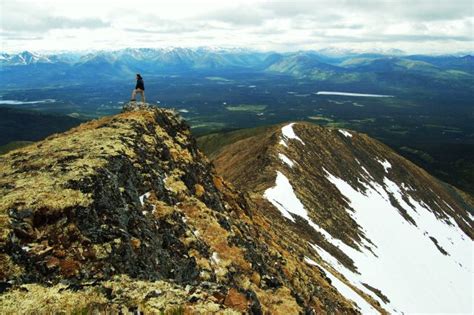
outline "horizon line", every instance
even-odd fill
[[[238,50],[259,53],[279,53],[283,54],[287,53],[310,52],[315,52],[320,54],[329,56],[331,55],[368,54],[393,55],[409,56],[414,55],[439,56],[454,55],[461,56],[474,55],[474,50],[468,51],[437,52],[429,53],[407,51],[396,48],[380,49],[356,49],[333,47],[325,47],[318,49],[298,49],[292,50],[262,49],[240,46],[173,46],[156,47],[131,47],[113,48],[91,49],[55,49],[51,50],[45,49],[34,49],[30,50],[26,49],[14,49],[0,50],[0,54],[17,54],[26,52],[46,55],[48,54],[71,53],[88,54],[86,53],[109,52],[116,52],[129,49],[142,50],[148,49],[153,50],[170,50],[179,49],[200,50],[198,49],[221,51],[227,51]],[[330,51],[334,49],[334,53]]]

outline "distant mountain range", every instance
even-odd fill
[[[251,67],[264,61],[273,61],[275,57],[288,58],[304,55],[319,59],[321,61],[333,64],[337,64],[356,57],[375,58],[391,58],[395,57],[432,62],[439,65],[448,65],[451,60],[468,57],[473,58],[471,53],[444,55],[410,55],[398,49],[384,50],[369,52],[361,52],[356,50],[328,48],[324,49],[281,53],[275,52],[265,52],[243,49],[181,48],[130,48],[108,51],[76,52],[76,51],[52,53],[40,53],[29,51],[25,51],[17,53],[0,53],[0,66],[22,66],[36,64],[45,64],[63,63],[77,65],[92,62],[102,61],[112,63],[120,62],[131,63],[138,61],[146,61],[165,64],[177,64],[197,66],[204,65],[238,66]]]
[[[333,80],[337,82],[351,82],[363,80],[377,81],[379,78],[368,73],[392,72],[403,71],[409,74],[414,74],[442,79],[468,79],[472,81],[474,73],[474,57],[470,55],[461,56],[453,55],[435,56],[405,55],[399,50],[382,53],[359,53],[348,50],[337,50],[305,51],[285,53],[267,52],[260,52],[248,50],[191,49],[187,48],[159,49],[133,49],[129,48],[115,51],[102,51],[85,53],[67,52],[55,54],[40,54],[26,51],[16,54],[0,53],[0,81],[5,87],[29,84],[50,83],[96,78],[119,78],[138,72],[150,75],[163,75],[187,72],[244,71],[254,71],[285,74],[317,80]]]

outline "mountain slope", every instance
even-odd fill
[[[83,120],[63,115],[49,114],[36,111],[24,110],[5,107],[0,107],[0,133],[2,136],[0,140],[0,145],[5,145],[14,141],[35,141],[40,140],[54,133],[62,132],[80,124]]]
[[[187,125],[174,111],[129,105],[124,113],[83,124],[78,127],[0,157],[0,291],[0,313],[16,312],[21,302],[23,312],[56,312],[60,310],[70,313],[106,312],[225,313],[279,314],[385,312],[376,300],[358,289],[350,286],[339,275],[335,277],[313,264],[323,264],[309,244],[299,242],[301,235],[281,221],[275,221],[266,214],[271,204],[262,200],[253,201],[220,178],[206,158],[198,149]],[[354,301],[341,294],[341,290],[357,297]],[[275,219],[279,217],[278,211],[273,211]]]
[[[398,155],[381,143],[365,135],[345,130],[323,128],[307,123],[296,123],[274,128],[223,147],[213,161],[219,173],[239,188],[252,192],[255,202],[270,202],[273,206],[269,213],[279,212],[281,217],[273,219],[302,234],[301,242],[308,242],[324,263],[316,263],[327,270],[329,275],[344,277],[352,286],[371,296],[390,312],[427,313],[472,313],[472,281],[474,222],[474,200],[468,195],[434,178],[418,167]]]

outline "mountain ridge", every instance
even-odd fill
[[[15,312],[20,301],[26,301],[24,312],[53,312],[65,309],[70,312],[119,311],[165,312],[242,313],[260,314],[268,312],[279,314],[335,312],[358,313],[359,307],[336,290],[323,271],[312,267],[303,259],[312,249],[305,244],[292,244],[298,237],[292,231],[278,232],[247,195],[235,189],[216,174],[206,157],[199,152],[187,125],[174,111],[130,104],[124,113],[85,123],[62,134],[58,134],[0,157],[1,234],[0,307],[1,312]],[[375,300],[366,295],[363,303],[384,312]]]
[[[242,139],[219,149],[212,159],[217,171],[240,189],[253,193],[252,197],[272,204],[289,227],[318,235],[308,240],[328,264],[343,274],[354,285],[374,296],[389,312],[451,312],[455,309],[459,312],[467,312],[473,308],[468,296],[472,289],[471,275],[474,201],[472,197],[432,177],[423,170],[398,155],[381,143],[363,134],[348,130],[323,128],[303,121],[289,124],[281,124],[256,135]],[[446,272],[447,276],[434,279],[424,275]],[[458,282],[453,286],[450,276],[457,278]],[[444,283],[441,287],[450,287],[447,292],[435,283]],[[390,267],[393,261],[397,261],[397,266]],[[419,269],[418,262],[425,267]],[[383,270],[383,274],[373,270]],[[425,288],[425,283],[433,283]],[[408,292],[404,297],[401,291]]]

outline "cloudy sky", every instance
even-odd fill
[[[217,1],[181,0],[160,1],[156,0],[123,1],[119,0],[25,0],[0,0],[0,51],[32,50],[37,51],[114,49],[126,47],[200,47],[204,46],[225,47],[242,47],[263,50],[291,51],[303,49],[342,48],[362,50],[375,50],[398,49],[413,53],[445,53],[474,50],[474,0],[312,0],[271,1],[259,0],[221,0]]]

